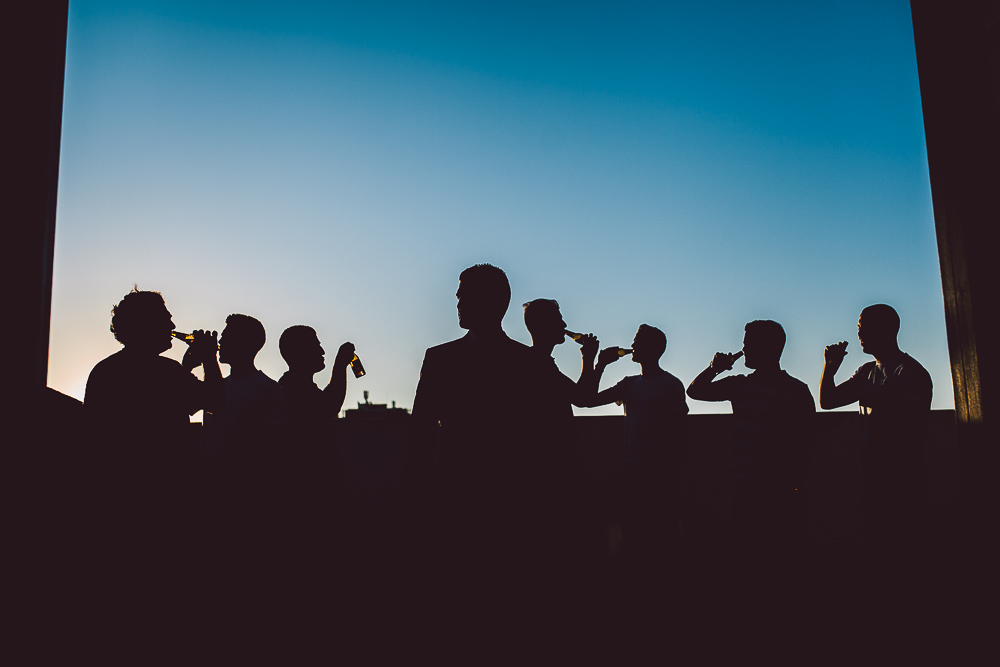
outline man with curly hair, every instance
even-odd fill
[[[94,439],[95,488],[106,495],[105,509],[115,514],[173,513],[177,506],[177,497],[191,487],[196,466],[189,427],[191,414],[224,404],[224,387],[216,355],[216,332],[196,331],[181,364],[161,355],[172,346],[174,323],[160,293],[135,288],[112,309],[111,332],[124,348],[101,361],[92,370],[87,381],[84,406]],[[197,379],[190,371],[199,365],[204,368],[204,381]]]

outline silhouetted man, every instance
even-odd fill
[[[523,585],[524,567],[533,555],[536,490],[531,488],[535,450],[531,434],[524,431],[525,419],[529,424],[538,408],[538,392],[526,377],[536,358],[526,346],[510,339],[500,326],[510,300],[510,285],[502,269],[481,263],[462,272],[457,293],[459,326],[469,331],[463,338],[426,350],[412,410],[413,435],[408,448],[405,474],[410,492],[408,506],[412,508],[421,496],[418,489],[423,485],[429,500],[430,532],[434,541],[432,567],[450,583],[446,588],[463,599],[441,603],[455,613],[466,604],[495,605],[494,596],[513,584]],[[479,593],[486,586],[492,594]]]
[[[165,609],[175,610],[181,598],[189,598],[193,559],[194,484],[197,467],[196,445],[189,428],[191,413],[219,406],[224,400],[224,388],[216,356],[216,334],[196,331],[181,364],[160,355],[171,347],[174,324],[160,293],[133,289],[112,310],[111,331],[124,348],[97,364],[88,377],[84,405],[90,432],[88,457],[92,467],[79,473],[87,482],[81,499],[91,520],[85,534],[93,543],[75,551],[88,578],[80,584],[87,603],[85,615],[93,615],[130,633],[135,630],[126,624],[140,617],[142,628],[162,623]],[[200,381],[190,371],[201,364],[206,380]]]
[[[555,346],[563,343],[566,338],[566,326],[556,301],[547,299],[537,299],[524,304],[524,321],[532,339],[531,351],[534,355],[534,364],[524,372],[538,388],[538,393],[542,401],[537,412],[538,422],[532,425],[543,441],[553,446],[538,455],[551,455],[552,459],[542,467],[550,468],[550,475],[558,472],[576,454],[572,404],[582,405],[586,397],[586,391],[559,370],[552,355]],[[581,379],[593,374],[598,344],[596,337],[589,333],[581,339],[582,368]]]
[[[633,341],[632,360],[640,365],[641,374],[626,377],[609,389],[597,392],[599,380],[607,366],[620,358],[619,347],[602,349],[598,357],[586,405],[597,406],[617,402],[625,407],[625,441],[624,462],[613,503],[621,530],[623,555],[634,565],[635,577],[653,579],[661,574],[663,561],[668,556],[671,543],[675,541],[678,529],[675,494],[679,471],[686,457],[688,409],[682,382],[658,365],[668,341],[661,330],[645,324],[640,326]]]
[[[788,571],[789,546],[797,528],[796,521],[799,517],[797,494],[811,457],[812,427],[815,405],[808,387],[780,368],[780,357],[787,339],[781,324],[768,320],[757,320],[746,325],[742,352],[736,354],[716,353],[710,365],[692,381],[686,392],[690,398],[706,401],[731,401],[734,418],[734,437],[730,462],[730,475],[732,487],[731,517],[738,550],[749,570],[738,575],[740,579],[751,582],[766,579],[765,585],[771,586],[775,575]],[[742,353],[745,367],[755,370],[752,374],[717,378],[731,368]]]
[[[577,384],[559,370],[552,355],[555,346],[564,343],[566,339],[566,324],[562,317],[557,301],[549,299],[536,299],[524,304],[524,321],[532,340],[531,349],[535,352],[538,363],[536,369],[546,382],[550,381],[554,384],[545,394],[553,400],[554,410],[572,418],[572,405],[584,399],[583,390],[578,388]],[[594,362],[597,355],[598,341],[593,334],[585,334],[580,340],[582,359],[581,379],[594,372]]]
[[[225,510],[242,515],[242,520],[252,520],[274,504],[275,484],[273,462],[280,452],[279,430],[285,420],[281,386],[255,366],[255,358],[267,339],[264,327],[257,319],[243,314],[233,314],[228,317],[219,342],[219,361],[230,365],[230,374],[224,379],[226,404],[217,411],[206,411],[204,431],[204,463],[209,492],[216,494]]]
[[[838,385],[834,378],[846,355],[846,340],[826,347],[824,367],[819,390],[820,407],[827,410],[858,402],[862,419],[862,489],[865,518],[865,531],[868,543],[890,560],[901,554],[915,537],[925,508],[925,478],[923,458],[932,394],[932,382],[929,374],[917,361],[899,349],[897,339],[900,323],[898,314],[890,305],[878,304],[864,308],[858,320],[858,336],[862,351],[875,357],[875,361],[862,364],[849,379]]]
[[[279,383],[285,391],[286,410],[290,423],[292,415],[305,418],[322,415],[327,424],[336,419],[343,405],[347,389],[347,370],[355,353],[354,345],[348,341],[341,345],[333,363],[330,380],[324,389],[319,389],[312,377],[325,368],[325,352],[313,328],[303,325],[296,325],[284,330],[279,341],[280,352],[289,368],[280,379]]]
[[[354,345],[348,341],[341,345],[334,360],[329,383],[321,390],[312,377],[325,368],[325,352],[312,326],[296,325],[285,329],[279,340],[279,350],[289,368],[278,381],[284,393],[287,453],[285,461],[287,477],[285,487],[295,513],[304,521],[304,526],[314,523],[309,517],[329,517],[335,506],[342,488],[337,419],[343,405],[347,389],[347,370],[355,353]]]
[[[535,357],[526,346],[509,338],[502,329],[501,322],[510,302],[510,287],[503,270],[488,264],[479,264],[462,272],[457,293],[459,326],[469,331],[464,337],[426,350],[412,412],[419,448],[410,450],[428,464],[436,441],[436,462],[431,473],[439,498],[447,498],[449,507],[479,525],[508,519],[523,490],[511,488],[523,477],[525,457],[532,455],[524,437],[521,415],[538,409],[533,399],[537,393],[521,380]]]
[[[223,382],[216,358],[216,334],[196,330],[181,364],[160,355],[171,347],[174,324],[161,295],[155,292],[133,289],[112,310],[111,332],[124,348],[95,365],[87,381],[84,405],[100,451],[98,471],[94,487],[113,493],[114,512],[143,513],[158,508],[157,512],[171,512],[177,508],[177,494],[184,492],[193,480],[196,464],[188,428],[191,414],[220,405],[224,400]],[[198,365],[203,366],[205,379],[201,382],[190,371]],[[132,524],[132,529],[141,526],[141,522]]]
[[[580,564],[588,535],[594,516],[593,500],[594,494],[584,478],[578,440],[573,419],[572,404],[583,405],[586,398],[586,377],[593,374],[599,342],[593,334],[585,334],[579,340],[582,358],[581,380],[579,385],[561,372],[552,356],[554,348],[566,341],[566,325],[556,300],[536,299],[523,305],[525,325],[531,335],[535,361],[524,375],[539,388],[539,409],[536,414],[537,420],[531,427],[538,445],[538,455],[534,457],[539,475],[541,511],[550,511],[550,526],[544,531],[552,541],[553,553],[560,554],[561,570],[566,571],[569,563]]]

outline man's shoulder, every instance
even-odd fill
[[[669,400],[678,406],[683,406],[683,412],[688,412],[687,401],[687,397],[685,384],[678,378],[669,372],[665,371],[663,375],[668,377],[661,386],[664,388],[664,392]]]
[[[476,349],[481,345],[485,345],[485,349],[494,350],[504,353],[529,356],[533,354],[530,347],[509,337],[505,334],[487,341],[473,342],[469,334],[457,339],[428,348],[425,353],[425,358],[430,358],[465,353]]]
[[[291,389],[311,386],[316,387],[315,381],[310,377],[304,378],[298,377],[286,371],[276,382],[283,389]]]
[[[92,403],[97,396],[107,394],[127,373],[127,366],[122,357],[121,350],[100,361],[92,368],[88,376],[86,390],[85,403]]]
[[[897,382],[908,387],[910,391],[918,392],[921,395],[928,397],[933,393],[933,381],[928,371],[916,360],[904,353],[903,358],[897,367],[894,373],[898,379]]]
[[[296,395],[307,395],[317,393],[322,394],[322,391],[311,377],[297,377],[286,372],[279,379],[277,383],[285,394],[289,396]]]
[[[497,342],[497,346],[507,354],[514,357],[533,358],[538,353],[530,347],[505,335]]]
[[[664,371],[656,380],[663,386],[667,388],[674,389],[680,388],[681,393],[685,391],[685,385],[679,378],[667,371]]]
[[[262,370],[258,370],[255,376],[260,383],[269,386],[280,386],[280,382],[272,378],[262,371]]]
[[[265,373],[258,369],[256,373],[247,378],[248,382],[259,391],[263,393],[270,394],[281,393],[282,389],[281,385],[278,381],[273,379]]]
[[[870,361],[860,365],[852,376],[853,377],[866,377],[870,376],[873,371],[877,368],[877,361]]]
[[[929,373],[922,364],[905,352],[899,366],[902,372],[913,375],[918,375],[930,377]]]
[[[433,346],[426,349],[425,355],[430,357],[450,354],[457,350],[466,348],[468,341],[468,335],[460,338]]]
[[[147,363],[154,372],[179,376],[182,375],[190,375],[190,373],[184,369],[180,362],[170,358],[161,355],[157,355],[150,358]]]
[[[117,369],[126,364],[126,360],[123,357],[123,349],[117,352],[112,354],[98,362],[91,370],[91,376],[112,372]]]
[[[233,396],[269,396],[282,393],[283,389],[280,383],[266,375],[263,371],[257,370],[256,372],[244,377],[234,377],[230,375],[223,380],[227,393]]]
[[[786,371],[783,370],[779,376],[779,382],[789,388],[795,390],[800,391],[804,390],[809,391],[808,384],[791,375]]]
[[[616,387],[623,388],[634,386],[636,382],[640,381],[642,376],[640,375],[628,375],[619,380],[614,386]]]
[[[811,406],[813,411],[815,411],[815,402],[811,391],[808,384],[792,376],[783,370],[784,382],[789,396],[794,395],[796,401],[801,401],[801,405],[805,406],[807,403]]]
[[[129,372],[131,370],[141,370],[145,373],[153,372],[172,373],[185,372],[180,363],[172,359],[160,355],[142,356],[137,356],[128,353],[122,349],[97,363],[91,371],[91,375],[111,375]]]

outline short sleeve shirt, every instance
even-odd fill
[[[279,383],[258,370],[251,375],[243,378],[226,377],[224,381],[226,398],[225,409],[218,414],[207,413],[205,417],[206,436],[212,439],[230,440],[248,434],[254,434],[258,429],[277,426],[284,422],[284,408],[283,393]]]
[[[623,378],[615,387],[622,399],[625,410],[625,463],[659,461],[672,450],[684,446],[678,435],[678,429],[682,427],[681,421],[688,412],[684,385],[679,379],[666,371],[656,376],[648,377],[640,375]]]
[[[890,366],[884,366],[874,361],[863,365],[844,383],[857,398],[863,419],[862,430],[863,455],[867,465],[879,468],[892,468],[921,465],[926,435],[925,431],[932,398],[932,382],[930,374],[914,359],[905,353]]]
[[[176,361],[162,356],[136,354],[123,349],[97,364],[88,378],[84,402],[86,410],[95,418],[102,421],[112,421],[122,427],[123,423],[134,425],[136,434],[183,428],[189,423],[189,416],[201,409],[204,398],[203,384]]]
[[[815,403],[807,385],[784,372],[766,373],[756,371],[748,375],[735,375],[715,380],[713,384],[732,404],[734,419],[734,437],[730,468],[732,477],[771,481],[786,481],[801,473],[808,460],[812,438],[812,418],[815,413]]]

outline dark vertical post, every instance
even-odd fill
[[[912,0],[911,4],[945,304],[957,415],[964,424],[980,424],[995,418],[996,387],[996,329],[989,327],[996,313],[997,257],[996,229],[1000,220],[1000,5],[988,0]]]
[[[80,472],[79,459],[65,455],[80,448],[79,409],[74,411],[73,400],[46,389],[55,225],[68,14],[68,0],[31,0],[3,6],[3,29],[7,58],[4,63],[4,224],[0,252],[0,263],[3,267],[3,318],[0,331],[4,352],[4,388],[0,429],[5,469],[13,472],[5,489],[10,502],[4,534],[10,536],[12,565],[33,593],[19,597],[19,617],[26,619],[26,628],[57,628],[51,608],[65,608],[69,579],[59,574],[73,570],[65,557],[70,514],[64,510],[80,500],[66,483]],[[28,634],[24,640],[33,646],[45,646],[45,638]]]
[[[8,212],[11,217],[5,226],[2,261],[8,274],[5,286],[3,341],[10,353],[4,361],[13,384],[33,397],[46,386],[53,264],[53,255],[67,33],[68,0],[33,0],[5,10],[5,32],[16,46],[17,59],[4,66],[9,74],[5,86],[7,136],[5,150],[9,189]]]
[[[911,0],[911,7],[942,281],[956,408],[958,444],[967,506],[974,527],[977,518],[984,519],[996,495],[997,409],[998,351],[997,288],[1000,283],[997,231],[1000,227],[1000,4],[993,0]]]

